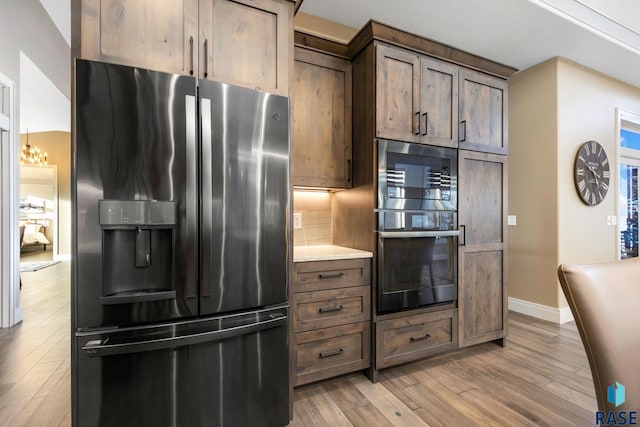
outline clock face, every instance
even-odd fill
[[[610,168],[607,156],[602,146],[597,141],[588,141],[581,146],[577,154],[575,164],[574,177],[577,190],[583,202],[589,205],[596,205],[602,202],[608,191],[610,178]]]

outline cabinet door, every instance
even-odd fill
[[[421,142],[429,144],[458,148],[458,67],[429,57],[421,57],[421,64],[420,87],[421,85],[419,128]]]
[[[300,48],[295,48],[294,76],[291,93],[291,123],[292,135],[291,158],[291,181],[293,185],[342,188],[351,187],[351,103],[352,85],[351,66],[349,61],[324,54]]]
[[[292,56],[293,42],[293,3],[288,0],[200,0],[200,38],[199,42],[201,63],[199,70],[200,77],[288,96],[289,60]]]
[[[469,70],[460,70],[459,87],[459,118],[460,122],[459,139],[459,147],[470,150],[490,152],[500,154],[506,154],[508,146],[507,141],[507,84],[505,80]]]
[[[507,171],[506,156],[460,150],[458,175],[459,185],[458,191],[460,232],[458,301],[459,307],[459,343],[461,347],[506,337],[507,316],[506,273],[506,228],[507,196]]]
[[[379,44],[376,48],[376,137],[411,142],[419,142],[420,94],[420,57],[412,52],[402,49]]]
[[[171,73],[192,74],[197,68],[197,58],[194,50],[197,49],[198,0],[180,0],[168,2],[159,2],[155,0],[83,0],[81,6],[81,50],[80,54],[82,58],[152,69]]]

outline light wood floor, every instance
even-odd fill
[[[361,374],[354,374],[298,388],[294,397],[294,419],[289,426],[427,426],[546,425],[550,426],[593,425],[595,420],[596,402],[587,359],[574,324],[557,325],[510,312],[508,345],[505,349],[491,343],[474,347],[451,355],[396,367],[382,372],[379,383],[372,384]],[[70,426],[70,333],[69,284],[70,262],[66,261],[36,272],[22,274],[23,286],[21,295],[25,321],[12,329],[0,329],[0,426]]]

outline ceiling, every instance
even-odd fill
[[[304,0],[300,11],[359,29],[371,18],[386,24],[522,70],[556,56],[561,56],[640,88],[640,2],[636,0],[387,0]],[[20,63],[24,73],[21,77],[21,131],[29,127],[30,132],[48,130],[69,130],[69,102],[28,58]],[[66,40],[70,42],[70,0],[39,0]]]
[[[561,56],[636,86],[640,87],[640,2],[635,0],[397,0],[304,0],[300,11],[359,29],[371,18],[386,24],[522,70],[556,56]]]

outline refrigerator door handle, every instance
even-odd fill
[[[202,194],[201,219],[201,254],[210,253],[207,249],[211,247],[211,224],[213,224],[213,197],[211,180],[212,174],[212,129],[211,100],[201,96],[200,101],[201,130],[202,138],[201,142],[202,148],[201,166],[202,170],[202,186],[201,190]],[[211,296],[210,276],[208,269],[201,279],[202,298]],[[210,269],[210,260],[203,260],[201,262],[201,268]]]
[[[82,348],[83,352],[89,357],[100,357],[135,353],[160,350],[222,340],[227,338],[236,337],[287,325],[287,316],[284,314],[280,316],[275,316],[271,319],[230,328],[180,336],[143,341],[136,341],[113,344],[107,344],[108,340],[96,340],[88,341]]]
[[[187,166],[186,201],[186,226],[187,240],[190,246],[190,254],[186,254],[188,260],[190,265],[198,265],[196,260],[198,249],[197,240],[197,192],[198,182],[196,162],[197,162],[197,137],[196,133],[197,125],[196,98],[192,95],[186,95],[185,103],[186,125],[186,162]],[[186,297],[197,297],[197,282],[195,268],[187,270]]]

